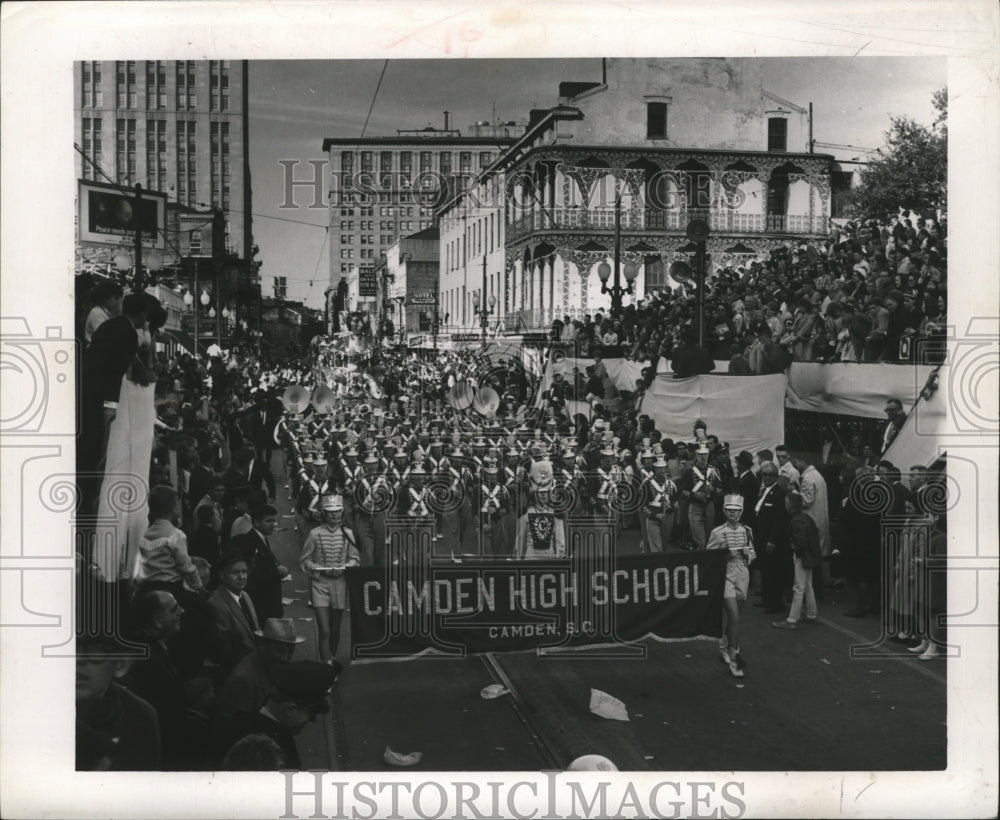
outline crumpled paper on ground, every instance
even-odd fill
[[[501,684],[492,684],[483,688],[480,693],[481,699],[493,699],[508,693],[508,690]]]
[[[386,763],[395,766],[403,767],[416,765],[422,760],[422,752],[416,752],[404,754],[395,752],[388,746],[386,746],[383,757]]]
[[[589,708],[591,712],[601,717],[612,720],[629,721],[628,712],[623,702],[600,690],[595,689],[591,689],[590,705]]]

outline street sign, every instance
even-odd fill
[[[377,296],[377,279],[374,266],[361,266],[359,269],[359,298]]]

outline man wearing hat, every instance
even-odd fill
[[[471,534],[473,530],[474,514],[471,499],[471,492],[478,480],[466,464],[467,458],[465,452],[459,447],[454,447],[448,457],[442,458],[441,478],[447,482],[449,497],[448,510],[440,515],[439,522],[444,551],[454,554],[463,552],[467,533]]]
[[[703,442],[695,452],[695,461],[683,472],[678,486],[682,497],[688,501],[688,522],[692,539],[696,549],[705,549],[708,535],[714,524],[714,499],[721,489],[721,478],[717,470],[708,464],[710,451]]]
[[[236,721],[251,716],[260,710],[266,702],[269,693],[274,687],[272,672],[277,666],[291,662],[296,647],[305,642],[305,638],[296,634],[293,619],[272,619],[265,621],[262,629],[255,632],[257,639],[257,648],[240,661],[226,679],[218,693],[215,713],[212,720],[212,733],[217,745],[229,736]]]
[[[624,474],[621,468],[616,462],[616,455],[611,446],[605,446],[600,452],[600,463],[593,475],[592,484],[595,489],[591,496],[594,506],[595,513],[606,518],[614,524],[616,536],[620,533],[621,525],[618,504],[624,478]]]
[[[724,496],[723,510],[727,521],[710,532],[706,549],[728,549],[728,557],[723,602],[723,636],[720,640],[720,655],[729,666],[732,676],[743,677],[746,665],[740,653],[740,616],[743,603],[746,599],[749,586],[749,565],[756,559],[752,530],[740,522],[744,501],[740,495],[732,494]]]
[[[362,566],[383,566],[385,562],[385,510],[391,506],[393,491],[383,476],[377,475],[378,461],[374,454],[370,453],[363,462],[363,473],[354,485],[354,502],[355,514],[353,531],[356,535]]]
[[[577,462],[578,458],[575,451],[572,447],[567,447],[560,454],[560,465],[555,471],[555,481],[559,490],[558,497],[564,501],[556,506],[558,514],[565,518],[571,518],[581,514],[583,507],[584,487],[586,480]]]
[[[486,457],[482,468],[480,480],[476,483],[471,502],[475,511],[475,519],[479,542],[479,554],[483,557],[509,555],[512,545],[513,537],[509,517],[512,510],[512,504],[510,494],[499,479],[499,469],[495,460]]]
[[[325,664],[308,660],[278,665],[271,674],[273,684],[266,701],[256,713],[236,718],[228,729],[220,747],[226,750],[243,738],[251,735],[262,734],[274,740],[282,750],[285,769],[301,770],[302,764],[295,741],[295,736],[318,715],[329,711],[328,694],[336,679],[336,670]]]
[[[643,501],[643,508],[641,517],[643,521],[644,547],[651,552],[667,552],[672,542],[673,525],[678,493],[677,487],[667,474],[667,461],[661,457],[653,462],[653,473],[643,480],[641,494]]]
[[[343,497],[337,495],[325,495],[320,503],[324,519],[323,524],[312,530],[304,542],[300,556],[300,569],[309,577],[311,604],[315,610],[320,647],[320,658],[327,663],[332,663],[339,646],[341,624],[343,613],[347,606],[347,592],[344,571],[346,567],[360,565],[360,557],[353,532],[342,524],[344,509]]]
[[[245,590],[249,577],[250,567],[246,556],[240,549],[229,549],[220,559],[219,574],[220,585],[208,600],[215,612],[215,620],[220,642],[219,659],[224,673],[228,673],[241,659],[252,652],[255,647],[255,632],[261,627],[252,601]]]
[[[536,558],[560,558],[565,557],[566,546],[564,521],[556,515],[550,499],[554,483],[552,468],[550,462],[543,461],[532,463],[529,474],[529,486],[531,501],[518,523],[514,549],[514,557],[527,559]]]

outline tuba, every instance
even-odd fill
[[[295,414],[301,413],[309,406],[310,400],[310,394],[306,389],[299,385],[290,385],[284,392],[281,398],[281,401],[286,411]]]
[[[325,415],[329,415],[333,413],[336,405],[336,395],[333,390],[328,387],[324,384],[317,387],[313,392],[311,397],[311,401],[316,411]]]

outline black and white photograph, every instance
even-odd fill
[[[777,4],[765,14],[664,4],[325,4],[95,3],[91,20],[70,3],[6,4],[3,13],[2,521],[4,817],[978,817],[996,814],[997,717],[998,188],[997,10],[979,2],[896,4],[891,22],[857,5]],[[41,80],[27,64],[36,42],[44,49]]]

